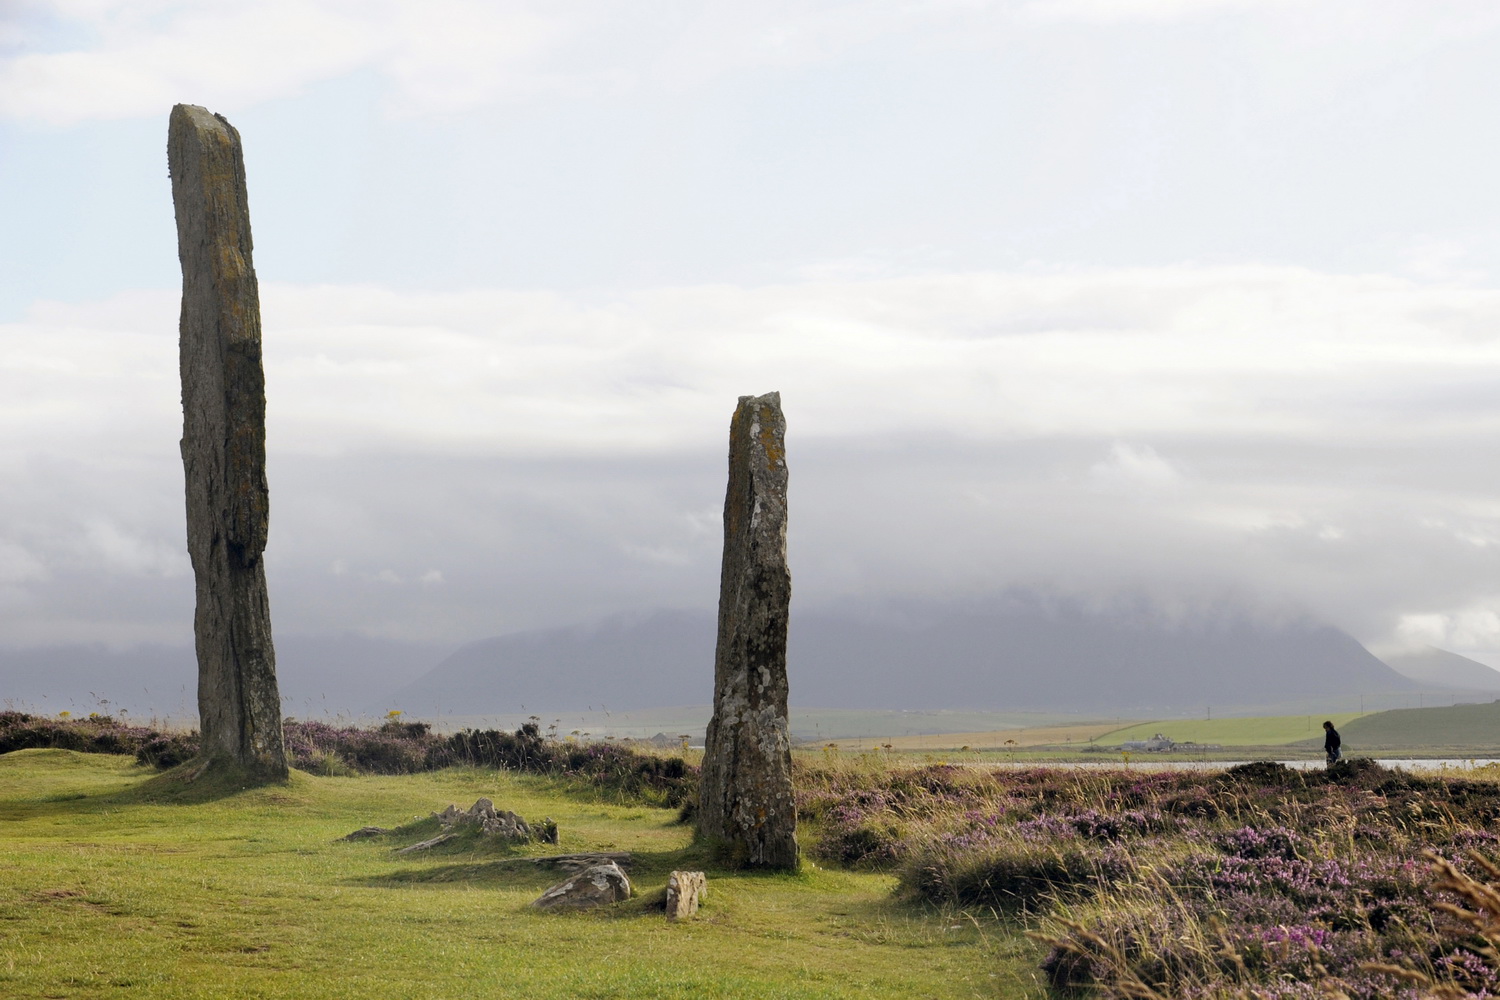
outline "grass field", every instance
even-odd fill
[[[1500,701],[1487,703],[1423,709],[1401,709],[1365,716],[1341,728],[1341,735],[1351,744],[1372,747],[1398,747],[1425,746],[1500,749]]]
[[[1071,723],[982,731],[896,736],[883,739],[859,738],[830,741],[843,750],[861,750],[889,746],[895,751],[912,752],[961,748],[967,746],[975,750],[1003,750],[1008,747],[1063,746],[1075,745],[1080,749],[1092,740],[1119,730],[1119,722],[1085,721]]]
[[[797,875],[736,875],[707,867],[671,811],[603,802],[541,778],[464,768],[402,777],[317,778],[296,772],[289,785],[220,795],[191,794],[124,757],[25,749],[0,757],[0,994],[6,998],[77,997],[227,998],[626,997],[698,998],[1038,997],[1037,947],[1006,924],[894,903],[892,875],[825,870],[811,865]],[[630,850],[639,859],[633,874],[639,895],[659,890],[672,868],[708,868],[711,893],[699,920],[673,925],[635,900],[607,912],[562,914],[534,912],[526,905],[557,877],[492,854],[394,858],[389,842],[334,843],[335,838],[366,824],[394,826],[456,802],[465,806],[481,795],[528,818],[552,816],[562,829],[562,850]]]
[[[1341,730],[1352,720],[1360,718],[1360,713],[1344,713],[1331,715],[1307,715],[1191,720],[1172,720],[1141,723],[1109,732],[1099,737],[1097,742],[1117,745],[1128,740],[1144,740],[1159,732],[1174,740],[1219,744],[1225,746],[1272,746],[1292,744],[1306,740],[1321,740],[1323,733],[1321,725],[1326,718]]]
[[[1287,746],[1308,740],[1321,741],[1323,718],[1329,718],[1341,729],[1352,720],[1360,718],[1359,712],[1325,716],[1310,715],[1189,720],[1180,719],[1132,723],[1122,728],[1119,723],[1081,719],[1064,723],[982,731],[833,740],[841,750],[865,750],[889,746],[892,751],[907,753],[953,751],[966,746],[975,751],[1002,751],[1025,751],[1041,747],[1055,748],[1070,756],[1090,746],[1113,748],[1128,740],[1144,740],[1159,732],[1175,740],[1220,745],[1226,748]]]

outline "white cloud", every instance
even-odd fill
[[[1396,632],[1399,637],[1415,644],[1424,644],[1457,651],[1500,648],[1500,595],[1490,595],[1488,600],[1444,611],[1403,614],[1398,620]]]
[[[267,0],[250,6],[224,0],[41,0],[42,14],[12,26],[19,52],[0,62],[0,115],[63,124],[88,119],[155,114],[181,100],[226,111],[300,92],[311,84],[359,70],[374,70],[391,85],[393,107],[414,114],[454,111],[542,94],[618,92],[624,86],[684,85],[748,68],[823,60],[875,38],[925,25],[941,28],[956,17],[988,16],[983,6],[943,0],[884,8],[845,2],[704,5],[686,0],[643,7],[620,0],[555,0],[551,2],[464,0]]]
[[[417,5],[394,0],[271,0],[249,5],[221,0],[109,0],[80,4],[51,2],[51,26],[67,25],[80,40],[74,48],[57,51],[22,51],[0,63],[0,115],[63,124],[89,119],[160,115],[175,102],[199,103],[226,111],[300,92],[311,84],[365,68],[381,71],[400,88],[402,99],[421,107],[462,107],[505,90],[507,71],[550,37],[547,20],[516,5],[444,0]]]
[[[45,578],[47,571],[42,562],[24,547],[0,538],[0,588]]]
[[[1140,20],[1155,21],[1176,20],[1230,10],[1244,10],[1294,2],[1294,0],[1032,0],[1021,5],[1021,10],[1026,16],[1046,20],[1080,20],[1096,22],[1110,22]]]
[[[1180,268],[997,272],[753,287],[656,288],[604,301],[522,292],[406,293],[371,287],[263,285],[273,520],[268,562],[278,583],[277,620],[292,626],[462,637],[642,606],[701,603],[713,596],[725,433],[736,396],[780,389],[788,417],[794,508],[792,538],[800,598],[1032,585],[1090,593],[1144,586],[1163,601],[1230,590],[1308,608],[1371,639],[1397,630],[1414,609],[1483,607],[1492,586],[1500,507],[1474,459],[1500,431],[1500,330],[1485,321],[1500,309],[1500,293],[1378,275],[1338,276],[1291,268]],[[192,596],[180,577],[164,576],[159,596],[140,579],[183,565],[174,295],[163,292],[76,306],[38,305],[24,321],[0,328],[0,466],[8,479],[0,519],[30,569],[11,584],[0,636],[55,626],[77,634],[124,633]],[[38,605],[72,610],[38,618]]]
[[[1182,474],[1169,462],[1148,446],[1134,446],[1117,441],[1112,447],[1108,458],[1092,466],[1089,471],[1089,478],[1097,487],[1106,491],[1131,493],[1152,496],[1172,489],[1182,482]]]
[[[33,15],[8,25],[13,54],[0,59],[0,116],[62,125],[90,119],[159,115],[180,100],[226,112],[302,92],[310,85],[361,71],[373,72],[388,85],[391,108],[413,115],[452,112],[543,95],[615,94],[634,88],[691,88],[720,76],[831,61],[880,44],[939,51],[953,47],[1003,47],[1034,22],[1092,25],[1126,21],[1173,22],[1229,14],[1243,19],[1247,42],[1279,50],[1269,77],[1284,76],[1287,93],[1308,93],[1310,81],[1356,77],[1424,50],[1496,27],[1494,6],[1469,0],[1434,10],[1425,5],[1357,0],[1311,4],[1266,0],[1037,0],[1033,2],[950,0],[881,5],[836,0],[706,5],[685,0],[643,6],[618,0],[428,0],[266,0],[252,5],[220,0],[40,0]]]
[[[1345,441],[1500,430],[1500,408],[1486,402],[1479,386],[1500,377],[1500,329],[1485,339],[1427,318],[1492,312],[1500,303],[1497,293],[1424,286],[1397,278],[1328,276],[1291,268],[1165,268],[1038,275],[994,273],[756,288],[706,287],[643,291],[603,305],[586,305],[551,294],[494,292],[407,296],[379,289],[264,287],[269,377],[281,400],[271,416],[277,447],[313,452],[395,447],[515,454],[651,452],[714,440],[726,401],[745,393],[781,389],[796,433],[845,437],[935,432],[982,440],[1053,434],[1149,439],[1162,434],[1335,435]],[[1146,476],[1144,451],[1131,459]]]
[[[126,530],[105,518],[90,518],[84,526],[80,541],[85,557],[107,571],[128,576],[185,576],[190,568],[186,553],[179,546],[167,544],[164,540],[149,539]]]

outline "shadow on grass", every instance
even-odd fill
[[[509,857],[456,861],[440,864],[413,864],[396,868],[384,874],[344,879],[341,884],[372,888],[416,888],[436,886],[469,885],[533,889],[539,892],[569,876],[574,871],[548,862],[557,855],[518,853]],[[629,856],[620,863],[636,886],[664,885],[673,870],[704,871],[711,882],[735,881],[740,882],[811,883],[816,869],[808,867],[796,872],[778,872],[721,868],[714,863],[712,850],[696,842],[680,849],[619,852]],[[632,898],[631,903],[646,899],[660,908],[663,888]],[[450,858],[464,851],[460,849],[447,853]]]
[[[266,790],[292,790],[306,778],[295,773],[286,779],[268,780],[248,771],[220,761],[207,764],[201,761],[190,761],[157,774],[117,794],[120,801],[147,804],[202,804],[215,802],[247,792]]]
[[[54,792],[32,799],[22,797],[6,802],[7,813],[14,819],[84,817],[112,809],[144,805],[200,805],[222,801],[245,793],[266,795],[273,802],[300,802],[313,778],[295,771],[286,782],[256,782],[251,775],[230,768],[209,768],[190,762],[160,773],[148,766],[131,763],[127,769],[102,773],[84,766],[78,769],[79,784],[63,783]],[[90,765],[101,756],[68,750],[43,748],[15,751],[4,756],[37,755],[38,764],[56,771],[77,764]]]

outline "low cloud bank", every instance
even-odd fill
[[[1494,567],[1500,511],[1491,476],[1500,429],[1500,292],[1377,276],[1331,276],[1295,268],[1177,268],[1071,272],[998,272],[770,286],[660,288],[601,302],[549,293],[406,294],[368,287],[264,287],[273,532],[268,557],[277,625],[308,634],[347,631],[424,641],[458,641],[656,606],[711,608],[716,599],[724,437],[736,396],[780,389],[788,412],[795,600],[810,607],[904,595],[946,599],[1025,585],[1107,602],[1115,592],[1149,593],[1163,608],[1219,601],[1326,620],[1368,642],[1406,637],[1483,658],[1500,647]],[[183,641],[190,626],[191,582],[182,543],[174,294],[160,291],[78,306],[38,304],[23,322],[0,327],[7,348],[0,386],[12,416],[0,429],[0,640],[10,643]]]

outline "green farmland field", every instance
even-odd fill
[[[1340,731],[1347,743],[1371,747],[1445,747],[1500,750],[1500,701],[1480,704],[1467,704],[1425,709],[1400,709],[1364,716]]]
[[[795,875],[745,875],[715,870],[690,844],[690,833],[669,810],[605,801],[540,778],[465,768],[403,777],[320,778],[296,772],[288,785],[206,795],[119,757],[24,749],[0,757],[0,996],[8,998],[489,998],[819,998],[1040,996],[1037,945],[993,919],[897,904],[891,875],[806,868]],[[494,852],[393,856],[391,839],[343,843],[334,839],[363,825],[397,826],[454,802],[466,806],[482,795],[530,819],[551,816],[560,825],[563,851],[632,850],[638,898],[605,911],[543,914],[526,905],[559,877]],[[708,869],[710,894],[698,919],[673,925],[645,904],[674,868]],[[560,850],[535,844],[521,854]]]
[[[1361,717],[1359,713],[1344,713],[1327,716],[1308,715],[1161,721],[1136,724],[1098,737],[1095,742],[1108,745],[1117,745],[1128,740],[1144,740],[1159,732],[1179,742],[1189,741],[1229,746],[1275,746],[1322,739],[1322,722],[1329,718],[1342,733],[1346,724]]]

